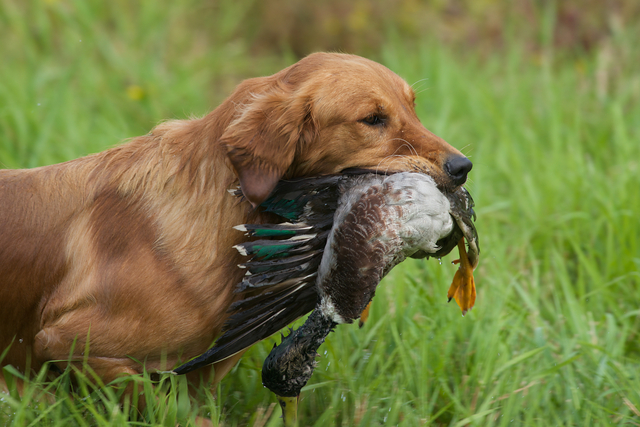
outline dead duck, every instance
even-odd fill
[[[396,265],[408,257],[443,257],[457,245],[461,252],[460,266],[449,291],[449,299],[455,298],[464,313],[474,305],[475,293],[472,271],[478,263],[479,245],[474,223],[473,202],[468,192],[461,187],[453,193],[442,193],[428,175],[407,172],[383,175],[362,171],[354,171],[348,174],[304,179],[281,183],[262,207],[288,220],[279,224],[244,224],[235,228],[257,239],[237,246],[238,251],[252,258],[240,266],[248,271],[237,289],[248,296],[234,305],[224,333],[210,350],[175,370],[181,374],[226,358],[277,332],[298,318],[312,311],[303,325],[274,347],[264,363],[262,371],[263,384],[277,395],[283,409],[285,425],[295,424],[297,398],[314,371],[317,350],[327,336],[339,323],[350,323],[359,318],[370,302],[381,279]],[[469,246],[468,254],[464,245],[465,237]]]

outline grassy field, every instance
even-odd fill
[[[341,325],[320,349],[319,366],[301,398],[301,425],[326,426],[423,425],[446,426],[640,426],[640,73],[637,29],[620,29],[591,53],[565,55],[551,46],[532,54],[517,40],[490,55],[451,51],[431,40],[397,40],[391,32],[375,57],[417,88],[417,110],[425,126],[467,154],[475,164],[467,187],[476,200],[482,257],[476,276],[478,296],[475,309],[463,319],[457,306],[446,303],[446,292],[455,270],[449,260],[407,261],[395,269],[379,287],[368,323],[361,330],[355,325]],[[130,137],[146,133],[161,120],[206,114],[243,78],[273,73],[295,61],[294,57],[251,53],[242,41],[228,38],[252,2],[240,1],[226,4],[204,30],[186,25],[199,9],[191,4],[141,2],[48,1],[25,3],[6,1],[0,8],[0,168],[20,168],[51,164],[108,148]],[[10,380],[19,373],[5,367],[10,393],[0,394],[0,425],[36,426],[189,425],[201,414],[224,426],[277,426],[281,422],[273,397],[260,383],[260,367],[276,338],[251,349],[213,395],[204,389],[200,400],[187,398],[183,379],[169,378],[153,390],[147,376],[127,380],[140,382],[147,395],[157,395],[143,415],[118,404],[118,387],[95,388],[82,382],[71,398],[68,374],[48,383],[41,374],[29,380],[20,396]],[[552,15],[540,33],[543,40],[553,31]]]

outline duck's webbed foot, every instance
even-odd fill
[[[447,294],[449,301],[454,298],[461,309],[464,317],[467,311],[473,308],[475,302],[476,296],[475,281],[474,283],[473,272],[474,266],[472,266],[466,251],[464,237],[458,243],[458,247],[461,259],[453,261],[454,264],[460,264],[460,265],[454,276],[454,278]]]

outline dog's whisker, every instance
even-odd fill
[[[392,154],[388,156],[387,156],[380,160],[380,161],[376,167],[376,172],[379,172],[379,170],[382,164],[388,160],[391,160],[391,158],[397,158],[408,157],[405,155],[400,155]],[[385,170],[385,173],[388,172],[389,168],[391,167],[391,163],[390,162]]]
[[[459,151],[463,153],[467,158],[471,158],[471,155],[470,155],[463,152],[467,149],[472,150],[473,148],[472,144],[467,144],[459,149]]]
[[[389,140],[389,142],[394,141],[401,141],[405,144],[398,146],[394,152],[394,154],[401,148],[405,146],[409,148],[413,155],[419,156],[417,151],[413,145],[405,139],[401,138],[394,138]]]
[[[404,144],[399,145],[396,149],[392,154],[387,156],[380,160],[380,161],[376,167],[376,172],[379,172],[380,166],[385,162],[386,162],[392,158],[401,157],[408,157],[404,154],[395,154],[404,147],[408,148],[412,155],[419,156],[418,152],[412,144],[406,140],[402,138],[394,138],[389,140],[389,142],[394,141],[402,141]],[[385,169],[386,174],[391,166],[390,162]]]
[[[422,78],[424,79],[420,79],[415,82],[410,86],[413,88],[414,88],[414,86],[418,84],[426,81],[430,79],[428,78]]]

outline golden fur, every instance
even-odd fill
[[[68,359],[74,339],[78,339],[73,355],[80,361],[88,335],[90,340],[89,365],[107,382],[122,374],[140,373],[143,367],[132,359],[143,361],[149,371],[169,369],[207,350],[221,330],[229,305],[238,298],[233,291],[243,272],[235,266],[242,261],[233,246],[244,238],[232,225],[267,220],[253,208],[266,198],[280,178],[336,173],[350,167],[418,171],[430,174],[444,188],[460,185],[448,175],[444,164],[461,153],[423,127],[414,111],[414,92],[401,78],[377,63],[352,55],[316,53],[272,76],[246,80],[215,110],[201,119],[170,121],[159,125],[148,134],[104,152],[60,164],[26,170],[0,170],[0,351],[12,345],[2,364],[11,364],[24,371],[29,360],[31,369],[39,369],[45,361]],[[215,383],[237,362],[240,355],[215,365]],[[239,184],[249,202],[240,202],[226,191]],[[196,373],[211,381],[209,366]]]

